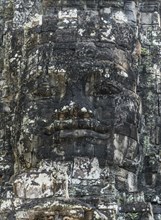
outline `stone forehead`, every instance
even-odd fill
[[[13,19],[14,26],[15,28],[22,27],[27,28],[31,28],[39,25],[43,27],[45,32],[46,30],[44,29],[53,29],[55,25],[60,29],[62,29],[67,28],[67,29],[79,27],[79,25],[82,29],[79,30],[80,36],[83,32],[83,28],[89,27],[98,28],[98,26],[100,30],[106,28],[111,29],[114,24],[114,23],[123,24],[123,23],[129,25],[128,22],[128,17],[126,11],[119,7],[114,8],[110,7],[110,4],[114,3],[114,1],[110,2],[109,0],[107,7],[95,8],[90,8],[90,7],[85,10],[83,9],[85,8],[73,7],[59,7],[51,12],[52,13],[47,13],[45,6],[42,6],[43,10],[44,8],[44,13],[38,9],[29,16],[27,13],[26,16],[20,20],[22,13],[25,14],[25,12],[22,12],[19,8],[19,7],[16,8],[16,12]],[[54,0],[54,2],[53,7],[57,5]],[[96,5],[96,3],[93,4]]]
[[[104,25],[108,25],[112,26],[113,25],[112,21],[114,21],[119,24],[124,23],[128,25],[128,19],[126,13],[123,9],[118,8],[118,9],[113,10],[109,7],[101,9],[91,9],[83,10],[75,7],[71,8],[60,8],[55,11],[51,14],[43,14],[39,12],[33,14],[30,18],[25,20],[24,25],[25,29],[26,27],[30,28],[39,25],[45,25],[47,29],[51,28],[51,22],[54,26],[56,24],[58,25],[60,29],[66,28],[70,28],[78,26],[82,24],[91,24],[95,25],[96,28],[98,24],[103,26],[102,27],[102,28],[106,26]],[[47,23],[44,22],[49,22],[47,26]]]

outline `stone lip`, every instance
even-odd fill
[[[62,130],[55,133],[55,135],[58,135],[60,139],[61,138],[69,138],[74,137],[72,138],[77,137],[93,137],[101,139],[105,139],[105,140],[109,138],[110,135],[108,133],[104,133],[104,134],[96,132],[91,130],[85,129],[77,129],[75,130]]]
[[[110,132],[111,126],[112,125],[107,125],[101,124],[101,122],[97,120],[93,119],[69,119],[67,120],[55,120],[50,126],[46,127],[44,133],[48,135],[54,134],[60,136],[60,138],[63,137],[71,136],[73,135],[75,137],[84,136],[88,136],[86,135],[94,136],[104,138],[107,136],[101,136],[101,134],[105,134]],[[87,135],[87,131],[88,129],[88,133]]]

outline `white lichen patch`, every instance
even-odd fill
[[[11,199],[5,199],[7,200],[3,200],[0,205],[0,212],[2,212],[6,210],[12,210],[12,208],[13,208]]]
[[[41,26],[42,24],[42,15],[36,13],[35,16],[31,17],[30,21],[24,24],[24,29],[36,27],[34,26]]]
[[[104,13],[109,14],[111,13],[111,8],[109,7],[110,8],[105,8],[103,9]]]
[[[82,109],[81,107],[81,111],[85,113],[87,112],[87,110],[84,106]]]
[[[107,73],[103,76],[105,76],[105,78],[109,78],[110,76],[111,75]]]
[[[119,75],[123,77],[127,78],[128,76],[127,72],[126,72],[122,70],[123,71],[119,71],[118,74]]]
[[[82,34],[86,31],[83,29],[79,29],[78,32],[79,35],[82,36],[84,35]]]
[[[96,180],[100,178],[101,168],[100,170],[98,159],[96,158],[92,159],[86,158],[77,157],[79,158],[75,158],[74,161],[73,175],[72,175],[74,179],[85,179],[89,180],[94,179]]]
[[[96,220],[101,220],[99,219],[104,220],[108,220],[108,219],[104,214],[97,210],[95,211],[94,212],[94,216]]]
[[[75,105],[75,102],[71,101],[70,102],[69,106],[72,107]]]
[[[78,185],[81,184],[81,180],[79,179],[73,178],[72,180],[72,184]]]
[[[114,154],[114,159],[115,163],[119,164],[123,164],[122,163],[124,157],[124,153],[126,150],[128,146],[128,138],[127,136],[123,136],[115,134],[114,137],[115,137],[114,140],[114,147],[115,145]]]
[[[29,219],[30,217],[29,212],[25,211],[20,211],[16,212],[16,219],[19,219],[17,220],[22,219]]]
[[[107,209],[109,207],[104,204],[99,204],[98,207],[100,209]]]
[[[17,197],[15,197],[13,201],[13,205],[15,209],[16,210],[20,208],[23,203],[23,200]]]
[[[101,19],[105,24],[109,23],[105,20],[104,19],[104,18],[101,18]]]
[[[66,72],[66,70],[62,68],[59,69],[57,68],[53,65],[54,66],[48,66],[49,75],[50,74],[52,74],[54,72],[60,74],[65,74]]]
[[[0,165],[0,169],[3,170],[7,170],[11,167],[8,165]]]
[[[62,109],[62,111],[64,111],[70,108],[68,107],[70,106],[65,105],[67,106],[63,106]]]
[[[154,74],[160,76],[160,67],[156,64],[153,65],[154,73]]]
[[[150,39],[148,39],[148,38],[145,34],[141,33],[138,33],[141,35],[139,35],[142,43],[144,44],[151,45]]]
[[[56,67],[54,65],[52,66],[48,66],[48,71],[53,70],[51,71],[56,71]]]
[[[15,191],[17,196],[20,198],[30,198],[30,199],[47,197],[53,195],[53,189],[52,191],[53,183],[53,178],[51,174],[45,173],[30,173],[28,174],[24,173],[20,175],[19,175],[15,181],[14,184]]]
[[[54,171],[53,170],[53,162],[51,161],[46,161],[44,160],[40,162],[39,165],[39,170],[38,168],[39,172],[47,171],[46,172]]]
[[[10,63],[12,63],[17,59],[14,57],[10,59]]]
[[[9,191],[7,191],[6,196],[7,199],[12,199],[13,197],[13,192]]]
[[[77,18],[77,9],[72,9],[68,10],[60,11],[58,13],[58,17],[59,19],[70,18]]]
[[[69,24],[70,22],[66,17],[63,21],[64,23]]]
[[[94,31],[92,32],[91,32],[90,36],[93,37],[97,36],[96,35],[96,32]]]
[[[159,198],[160,197],[156,195],[154,199],[153,198],[153,202],[158,202],[156,203],[161,204],[161,199]]]
[[[127,180],[129,191],[133,192],[136,191],[136,177],[134,173],[130,172],[128,172],[128,176]]]
[[[110,25],[108,26],[106,31],[103,31],[101,35],[103,39],[109,37],[110,33],[111,35],[112,25]]]
[[[119,11],[113,14],[113,18],[115,19],[117,23],[127,23],[128,21],[127,17],[126,16],[122,11]]]
[[[34,120],[30,120],[29,116],[28,115],[27,113],[23,118],[22,125],[22,129],[24,132],[25,133],[29,133],[29,125],[34,125],[35,121]]]

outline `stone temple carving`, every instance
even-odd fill
[[[136,219],[140,220],[145,219],[152,220],[161,218],[160,173],[161,169],[160,148],[160,47],[160,1],[103,0],[91,1],[72,1],[44,0],[40,1],[9,0],[0,2],[1,18],[0,26],[1,30],[0,53],[0,85],[1,89],[0,172],[1,195],[0,206],[0,219],[33,220],[71,220]]]

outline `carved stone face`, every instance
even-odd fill
[[[137,162],[138,151],[137,134],[139,115],[139,98],[136,93],[136,75],[132,60],[132,45],[135,38],[135,30],[123,20],[121,12],[115,13],[113,19],[114,26],[110,25],[108,21],[109,14],[104,12],[101,16],[97,11],[90,11],[86,13],[81,10],[72,9],[65,11],[59,11],[57,17],[38,17],[32,27],[25,26],[24,31],[24,56],[27,60],[21,80],[21,86],[19,108],[21,113],[20,130],[17,136],[17,146],[15,152],[15,172],[31,170],[30,179],[38,183],[41,178],[44,182],[41,184],[41,189],[35,188],[31,185],[31,191],[35,189],[35,195],[30,193],[30,186],[27,182],[28,174],[23,174],[15,180],[16,192],[19,197],[36,198],[45,197],[49,195],[62,196],[62,191],[67,189],[69,183],[69,191],[65,192],[67,197],[71,195],[78,196],[92,195],[94,189],[92,185],[93,180],[98,191],[98,195],[106,193],[103,190],[105,183],[103,179],[110,175],[110,170],[116,168],[124,170],[123,174],[116,174],[115,182],[118,182],[116,188],[125,188],[126,184],[129,191],[133,187],[133,183],[128,183],[127,176],[134,175],[135,171],[134,161]],[[89,187],[84,187],[84,192],[80,186],[85,184],[81,181],[85,181]],[[126,179],[122,182],[123,186],[119,185],[121,177]],[[111,176],[109,182],[115,185]],[[26,194],[19,189],[26,188]],[[75,192],[71,191],[74,185]],[[43,185],[48,186],[42,190]],[[55,179],[57,183],[53,186]],[[51,175],[46,174],[48,171]],[[102,189],[100,186],[102,181]]]

